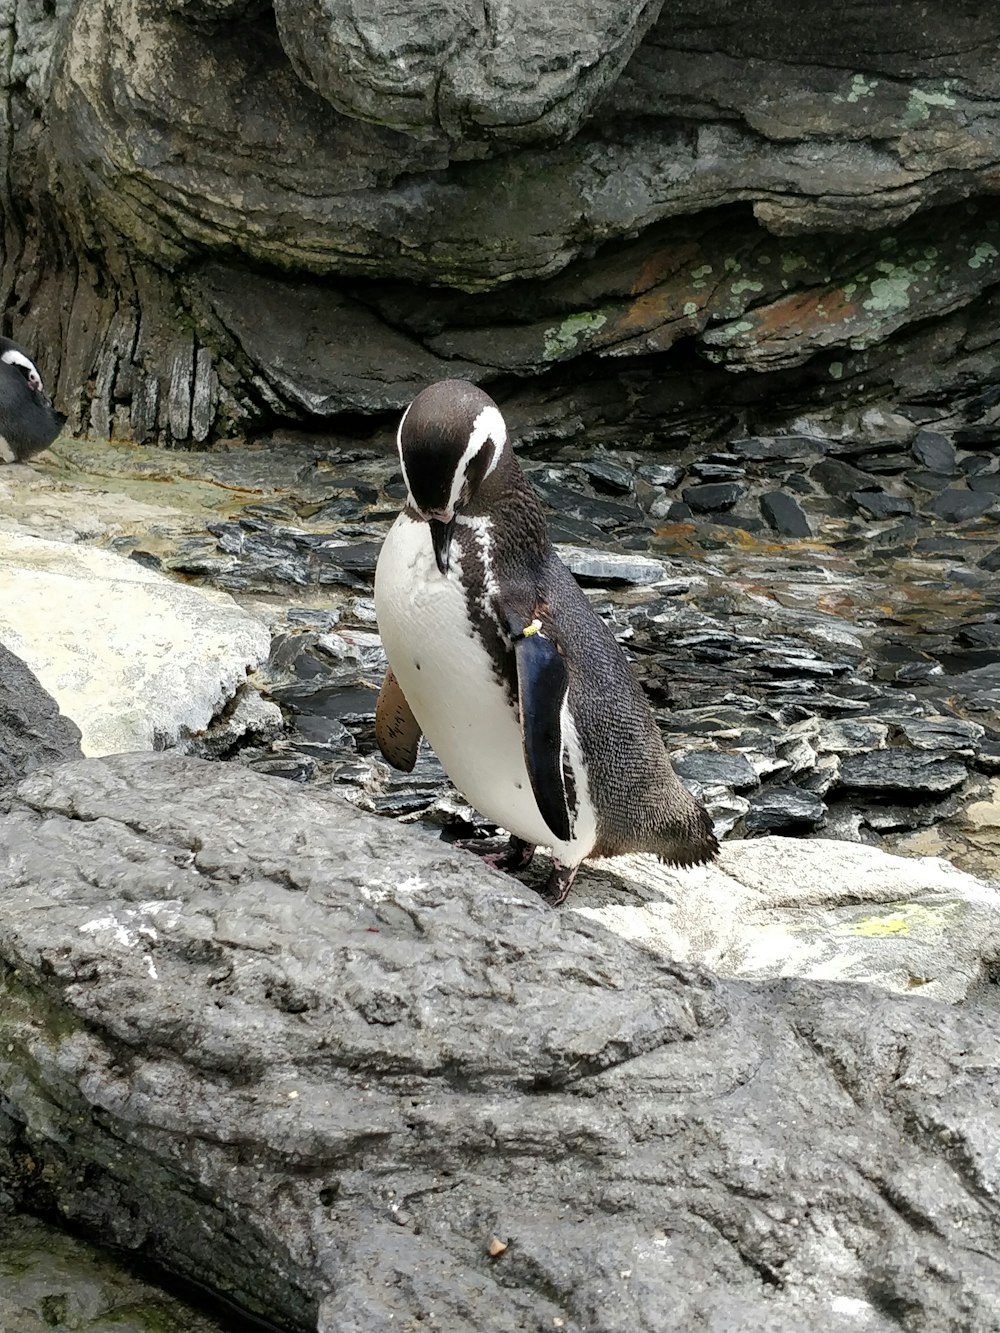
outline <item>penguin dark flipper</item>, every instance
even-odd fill
[[[380,750],[387,762],[400,771],[409,772],[414,768],[422,732],[390,667],[386,672],[377,700],[376,711],[376,739]]]
[[[571,810],[566,788],[563,763],[562,709],[568,687],[568,674],[565,661],[552,640],[544,635],[536,618],[515,639],[515,650],[522,736],[527,771],[539,811],[548,827],[558,840],[566,842],[572,838],[571,821],[576,810]]]

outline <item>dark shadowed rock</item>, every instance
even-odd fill
[[[518,884],[429,840],[285,783],[162,754],[77,763],[22,783],[20,806],[0,822],[1,1084],[9,1129],[0,1171],[9,1190],[41,1177],[53,1207],[106,1240],[153,1256],[296,1333],[432,1324],[441,1330],[546,1328],[624,1330],[661,1327],[664,1309],[679,1327],[857,1330],[891,1333],[901,1308],[929,1329],[989,1328],[1000,1287],[1000,1227],[992,1163],[1000,1146],[1000,1117],[992,1091],[1000,1046],[990,1015],[842,984],[725,984],[651,955],[571,911],[554,913]]]
[[[914,502],[908,498],[891,495],[882,490],[865,490],[854,492],[851,498],[862,512],[873,518],[879,519],[902,515],[912,515],[915,511]]]
[[[825,458],[811,469],[811,476],[828,494],[844,500],[854,492],[874,489],[875,485],[873,478],[852,465],[837,458]]]
[[[91,1333],[108,1330],[114,1333],[222,1333],[225,1327],[139,1278],[81,1239],[66,1235],[36,1219],[24,1216],[0,1218],[0,1327],[7,1333],[42,1333],[49,1329]],[[0,1160],[6,1146],[0,1133]]]
[[[939,432],[923,428],[916,435],[911,446],[912,453],[917,462],[930,471],[948,476],[953,476],[957,472],[955,446],[948,437]]]
[[[795,499],[782,491],[764,493],[760,498],[760,509],[768,525],[777,532],[792,537],[800,538],[813,536],[809,521],[801,507]]]
[[[10,787],[33,769],[81,756],[80,732],[76,725],[61,713],[55,701],[42,687],[32,672],[0,643],[0,810],[6,809]]]
[[[707,513],[732,508],[740,498],[745,488],[736,482],[708,482],[687,487],[682,492],[683,501],[696,513]]]

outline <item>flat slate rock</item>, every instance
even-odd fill
[[[713,785],[722,785],[738,792],[752,789],[761,785],[757,771],[744,754],[703,750],[690,753],[673,761],[673,767],[679,776],[706,786]]]
[[[750,835],[765,833],[777,833],[814,828],[821,824],[826,814],[826,806],[817,794],[795,786],[769,787],[751,796],[749,809],[745,819],[746,832]]]
[[[925,428],[918,431],[911,445],[912,453],[917,462],[930,471],[947,476],[955,475],[958,470],[956,450],[952,441],[942,433]]]
[[[955,488],[948,488],[939,494],[925,506],[927,510],[941,518],[956,521],[978,518],[998,503],[998,498],[994,493]]]
[[[227,766],[159,754],[74,762],[21,783],[19,805],[0,821],[0,1080],[8,1134],[0,1179],[15,1191],[41,1176],[53,1208],[106,1240],[152,1257],[294,1333],[361,1333],[386,1326],[624,1332],[661,1326],[665,1309],[678,1327],[893,1331],[901,1307],[927,1329],[990,1328],[1000,1290],[1000,1201],[994,1165],[1000,1146],[1000,1041],[993,1011],[913,997],[966,994],[984,970],[985,919],[996,925],[985,886],[936,861],[901,861],[855,845],[762,839],[725,849],[721,865],[681,874],[643,857],[592,866],[575,910],[553,911],[522,885],[419,833],[367,817],[334,798]],[[691,921],[742,974],[826,963],[823,981],[723,982],[650,949],[655,907],[668,912],[701,884]],[[879,950],[902,996],[829,980],[855,977]],[[823,929],[776,932],[767,914],[782,911]],[[594,919],[626,912],[630,943]]]
[[[811,526],[805,513],[794,498],[780,491],[766,493],[760,497],[760,508],[765,520],[772,529],[784,535],[799,538],[807,538],[813,535]]]
[[[557,550],[560,557],[578,580],[605,584],[624,583],[639,585],[653,584],[661,581],[667,577],[667,569],[661,561],[636,553],[595,549],[559,543]]]
[[[871,753],[846,756],[841,765],[841,782],[844,788],[869,792],[883,792],[895,798],[909,795],[917,799],[922,796],[943,794],[955,790],[963,784],[968,775],[965,765],[952,758],[950,754],[937,751],[916,751],[901,747],[891,747]]]
[[[745,486],[735,481],[722,481],[718,482],[707,482],[686,487],[682,492],[682,499],[694,513],[707,513],[726,510],[732,508],[745,492]]]

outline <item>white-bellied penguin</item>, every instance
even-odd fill
[[[390,764],[409,772],[423,732],[452,781],[474,807],[513,835],[505,863],[510,870],[526,866],[537,845],[550,848],[554,864],[545,892],[553,902],[563,901],[584,858],[643,851],[682,867],[710,860],[719,849],[709,817],[672,771],[656,722],[621,647],[556,554],[548,538],[543,512],[512,451],[502,415],[490,397],[468,382],[449,380],[427,387],[410,405],[399,424],[398,447],[408,500],[382,546],[375,578],[376,616],[390,667],[379,695],[376,727],[379,746]]]
[[[54,411],[44,391],[41,377],[36,367],[22,348],[8,338],[0,336],[0,463],[21,462],[48,447],[57,436],[63,420]]]

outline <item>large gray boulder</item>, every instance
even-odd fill
[[[8,1190],[40,1171],[52,1203],[67,1218],[124,1247],[140,1250],[292,1330],[351,1333],[383,1327],[625,1329],[675,1327],[788,1330],[992,1330],[1000,1293],[1000,1227],[994,1163],[1000,1146],[999,1045],[992,1014],[842,984],[721,982],[629,943],[572,911],[554,912],[519,884],[421,834],[367,816],[317,792],[170,754],[74,762],[21,783],[18,806],[0,822],[0,1085],[11,1126],[2,1172]]]
[[[907,4],[846,8],[832,25],[819,3],[716,0],[473,4],[466,0],[384,7],[367,0],[121,0],[63,0],[55,6],[9,0],[12,60],[0,75],[0,100],[10,135],[2,301],[77,429],[136,440],[202,441],[256,425],[393,411],[427,380],[451,371],[487,381],[554,371],[554,379],[527,392],[536,419],[555,384],[576,384],[578,357],[615,358],[592,379],[584,413],[619,424],[624,438],[648,421],[757,402],[773,408],[844,394],[971,393],[991,382],[989,291],[1000,279],[997,205],[999,16],[989,7],[926,6],[916,23]],[[637,376],[630,392],[616,396],[623,358]],[[692,359],[663,357],[679,341],[697,353]]]

